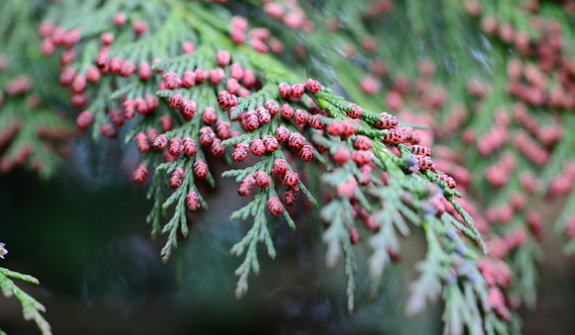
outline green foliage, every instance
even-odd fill
[[[0,28],[0,37],[3,46],[0,52],[0,90],[0,154],[0,170],[5,173],[20,164],[37,172],[44,178],[51,177],[62,163],[61,155],[66,151],[65,142],[73,132],[70,121],[52,109],[57,106],[47,106],[56,103],[63,96],[63,92],[54,89],[53,85],[41,85],[45,81],[55,80],[54,63],[41,57],[37,50],[39,43],[34,22],[38,21],[42,7],[38,1],[23,2],[7,1],[0,4],[1,19]]]
[[[22,306],[23,315],[25,320],[33,320],[37,325],[43,335],[50,335],[52,334],[50,326],[41,313],[45,311],[45,307],[35,299],[20,288],[14,283],[14,280],[18,280],[32,284],[38,285],[39,283],[37,279],[31,276],[12,271],[6,268],[0,267],[0,287],[2,290],[3,294],[6,298],[15,297],[19,301]],[[0,243],[0,258],[7,253],[4,248],[4,244]],[[1,329],[0,334],[5,334]]]
[[[186,101],[195,100],[199,111],[208,106],[215,107],[218,120],[234,120],[272,100],[291,105],[295,109],[311,110],[319,108],[322,112],[315,116],[323,127],[338,126],[332,122],[351,122],[357,135],[365,135],[373,148],[368,152],[375,169],[361,169],[351,159],[346,163],[334,162],[332,158],[340,147],[353,153],[356,136],[331,135],[309,126],[301,127],[286,118],[273,117],[270,123],[248,132],[233,121],[229,130],[238,134],[221,140],[222,147],[247,145],[266,136],[274,136],[281,125],[291,133],[300,132],[311,147],[315,162],[307,163],[296,159],[281,145],[278,151],[267,153],[246,168],[228,170],[222,175],[242,183],[250,176],[260,171],[272,177],[274,162],[279,159],[289,161],[288,170],[304,176],[306,172],[319,169],[324,188],[308,189],[302,176],[297,184],[297,192],[302,192],[313,205],[322,204],[320,215],[329,226],[322,237],[327,246],[326,263],[333,268],[343,258],[347,284],[348,308],[352,311],[354,303],[355,276],[357,269],[353,244],[357,242],[358,234],[367,237],[374,253],[369,264],[375,290],[391,251],[400,252],[395,230],[405,237],[412,228],[419,229],[426,227],[428,235],[439,237],[443,227],[454,225],[473,240],[483,244],[468,215],[452,198],[461,194],[450,189],[431,172],[413,173],[408,171],[413,156],[407,147],[400,146],[397,156],[390,151],[395,146],[383,141],[390,131],[375,128],[381,117],[378,113],[364,110],[358,123],[347,115],[353,112],[352,104],[325,87],[319,94],[306,94],[306,99],[293,100],[282,98],[277,88],[282,81],[291,84],[304,81],[297,72],[288,68],[289,61],[263,54],[245,45],[235,45],[227,38],[230,15],[225,9],[201,3],[170,2],[166,3],[152,1],[131,6],[130,2],[112,1],[103,6],[96,2],[85,2],[83,10],[90,11],[95,19],[89,23],[80,22],[76,17],[67,16],[70,3],[57,4],[47,16],[58,21],[64,29],[78,29],[82,36],[78,50],[83,53],[71,64],[81,72],[89,69],[95,57],[96,34],[114,29],[115,41],[109,56],[121,58],[134,64],[160,58],[152,67],[156,71],[173,72],[180,77],[186,70],[203,69],[210,71],[216,68],[216,50],[229,50],[235,63],[253,72],[259,84],[247,96],[238,98],[237,106],[227,111],[217,106],[216,93],[226,88],[223,84],[197,84],[191,88],[155,91],[160,81],[157,76],[145,80],[107,75],[96,86],[88,88],[93,98],[88,110],[94,114],[93,135],[106,123],[105,110],[121,104],[117,99],[131,100],[154,93],[169,102],[177,94]],[[191,192],[199,193],[196,178],[192,172],[196,160],[210,162],[207,156],[211,149],[203,145],[196,155],[161,164],[160,152],[146,153],[142,165],[153,167],[155,171],[149,193],[154,205],[148,221],[152,222],[152,235],[168,234],[167,244],[162,250],[162,257],[165,262],[178,243],[178,231],[184,237],[188,235],[185,196]],[[267,187],[261,189],[247,205],[232,214],[231,221],[254,219],[245,237],[230,249],[232,254],[246,257],[235,272],[239,279],[236,291],[238,298],[247,291],[249,273],[260,273],[257,245],[263,242],[271,259],[275,257],[269,214],[265,210],[267,201],[280,196],[281,186],[272,179]],[[197,116],[188,121],[182,119],[162,102],[157,112],[137,117],[126,137],[127,141],[161,123],[161,118],[169,115],[174,126],[163,135],[168,139],[188,137],[197,140],[210,125]],[[111,15],[130,9],[131,20],[141,19],[148,24],[146,31],[136,39],[129,29],[111,27]],[[435,246],[428,255],[430,266],[442,264],[434,276],[437,287],[442,288],[442,277],[451,265],[441,262],[441,257],[449,257],[451,246],[428,239]],[[430,199],[442,191],[463,219],[464,227],[448,213],[432,220],[435,210]],[[177,168],[186,172],[182,184],[164,201],[162,185]],[[374,216],[372,231],[358,230],[357,210],[365,217]],[[480,251],[467,251],[459,257],[472,269]],[[191,41],[197,48],[190,54],[180,54],[180,47],[184,41]],[[330,57],[327,64],[335,68],[347,63],[339,58]],[[172,218],[162,227],[161,220],[171,206],[175,206]],[[284,209],[282,216],[290,227],[296,228],[289,211]],[[481,295],[481,277],[474,272],[474,289]],[[475,318],[466,318],[460,325],[470,328],[477,327]],[[314,199],[326,191],[331,200],[324,204]],[[233,160],[227,149],[221,157],[227,164]],[[437,191],[426,188],[431,181],[439,185]],[[215,180],[209,173],[206,181],[213,187]],[[468,313],[476,315],[477,307],[469,306]],[[262,24],[275,27],[269,20],[263,19]],[[343,190],[350,181],[352,193]],[[345,85],[354,98],[352,85]],[[313,70],[322,77],[323,68]],[[461,245],[469,244],[455,236]],[[489,306],[482,306],[484,312],[488,313]],[[470,279],[461,276],[462,284]],[[386,171],[387,181],[380,177]],[[202,209],[208,206],[202,198]],[[449,323],[454,316],[446,314]],[[434,298],[440,294],[429,291]],[[362,98],[366,105],[375,107]],[[423,224],[424,219],[434,223]]]
[[[522,51],[492,34],[481,34],[486,18],[493,17],[525,33],[532,44],[540,43],[547,32],[529,28],[534,18],[555,18],[564,33],[566,55],[573,47],[568,24],[572,18],[554,3],[542,1],[540,10],[515,9],[521,1],[483,3],[479,14],[468,15],[470,5],[451,1],[406,2],[329,0],[324,2],[302,1],[285,10],[303,15],[301,26],[294,28],[288,19],[277,20],[255,0],[220,4],[191,1],[64,0],[50,6],[44,17],[67,31],[78,30],[81,40],[67,48],[77,55],[65,68],[75,70],[78,76],[87,76],[101,56],[106,57],[99,81],[88,84],[83,92],[89,99],[85,109],[93,115],[91,138],[123,136],[126,143],[136,143],[142,155],[140,164],[152,172],[148,195],[153,207],[148,217],[153,238],[166,234],[167,241],[160,254],[166,263],[181,240],[189,235],[192,216],[199,208],[190,209],[188,195],[197,195],[200,209],[208,211],[208,199],[201,196],[205,186],[214,187],[220,178],[209,172],[224,166],[223,178],[234,178],[241,188],[258,172],[270,177],[269,185],[238,193],[254,197],[231,215],[230,221],[253,221],[245,236],[230,249],[233,256],[244,257],[237,269],[237,298],[247,293],[249,274],[259,274],[258,245],[263,242],[270,258],[277,256],[273,241],[275,213],[265,206],[274,199],[283,201],[280,220],[296,230],[293,205],[301,191],[306,197],[305,204],[320,208],[314,215],[325,223],[326,265],[335,268],[343,260],[349,311],[353,310],[358,255],[355,244],[364,243],[370,247],[368,268],[373,294],[377,294],[384,269],[401,250],[401,239],[417,233],[427,242],[426,258],[417,265],[420,276],[412,285],[407,314],[416,313],[441,295],[444,301],[445,334],[502,334],[519,332],[517,315],[500,310],[487,295],[502,290],[505,295],[533,305],[540,253],[537,232],[525,222],[530,207],[537,204],[571,159],[573,116],[554,109],[547,115],[546,106],[528,105],[528,114],[544,127],[563,129],[564,135],[556,142],[545,146],[545,138],[515,122],[517,97],[511,95],[504,74]],[[0,133],[7,133],[8,148],[0,152],[8,168],[30,147],[30,167],[38,167],[42,175],[51,175],[60,160],[45,143],[59,147],[70,135],[69,123],[47,108],[32,108],[25,96],[15,95],[5,100],[0,116]],[[40,44],[32,24],[39,20],[40,4],[28,6],[14,0],[10,5],[1,5],[0,36],[7,40],[8,60],[18,62],[0,74],[0,87],[22,72],[32,76],[32,82],[55,81],[54,74],[36,73],[40,63],[56,66],[29,49]],[[279,129],[302,136],[307,152],[289,142],[241,163],[231,152],[276,135]],[[521,189],[523,172],[541,181],[536,195],[512,213],[508,224],[496,224],[484,214],[508,204]],[[299,110],[318,123],[295,121],[280,114],[250,130],[243,120],[270,101]],[[217,51],[229,51],[234,63],[253,76],[253,85],[238,79],[237,105],[230,107],[218,102],[220,92],[230,89],[231,66],[218,64]],[[421,133],[448,147],[438,146],[437,168],[427,168],[411,150],[416,141],[393,142],[398,130],[406,137]],[[158,132],[168,140],[190,138],[198,142],[197,154],[169,156],[164,148],[140,149],[140,142],[152,146]],[[512,283],[488,283],[477,261],[502,258],[516,274]],[[322,80],[322,92],[305,92],[298,98],[284,96],[277,85],[302,83],[309,76]],[[169,88],[162,74],[173,74],[177,79],[194,70],[203,70],[210,74],[204,83]],[[147,102],[157,100],[157,106],[128,117],[119,126],[112,114],[138,100]],[[533,147],[544,151],[550,156],[547,165],[531,161],[514,138],[525,133]],[[103,69],[116,60],[135,67],[144,63],[152,66],[150,78]],[[246,43],[232,41],[234,13],[248,13]],[[500,122],[511,135],[487,155],[480,146],[492,137]],[[31,90],[58,107],[63,91],[48,85],[34,85]],[[491,184],[488,172],[511,160],[513,167],[504,185]],[[276,161],[285,159],[289,173],[297,173],[298,181],[290,187],[273,168]],[[184,116],[172,102],[178,97],[196,104],[195,116]],[[567,205],[559,218],[558,229],[564,232],[575,207]],[[386,128],[379,124],[392,115],[380,111],[398,114],[407,121]],[[496,247],[513,238],[522,242],[500,254]],[[521,56],[521,65],[532,70],[537,64],[534,56]],[[112,33],[114,41],[109,48],[102,48],[101,33]],[[345,154],[362,152],[370,164],[361,164]],[[458,190],[451,188],[447,174],[463,178]],[[559,72],[550,70],[551,89],[563,80]],[[206,107],[214,107],[216,122],[204,119]],[[195,171],[198,161],[208,164],[205,178]],[[113,24],[115,14],[127,13],[127,23]],[[180,185],[173,185],[171,179],[176,171],[184,171]],[[225,80],[212,80],[211,71],[223,70]],[[356,140],[365,138],[370,148],[356,149]],[[341,124],[353,129],[348,135],[334,130]],[[59,136],[42,136],[41,126],[48,129]],[[146,24],[142,33],[129,28],[140,23]],[[205,132],[217,133],[211,140],[202,141]],[[193,45],[190,53],[182,52],[183,44]],[[573,253],[575,244],[572,240],[565,249]],[[255,35],[270,33],[259,43]],[[283,48],[271,48],[274,41],[280,41]],[[356,107],[362,109],[361,116],[352,116]],[[376,13],[381,4],[392,6]],[[575,202],[572,192],[567,204]],[[166,196],[167,185],[174,189]],[[27,56],[18,61],[19,52]]]

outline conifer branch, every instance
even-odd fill
[[[571,44],[569,2],[529,2],[512,10],[507,2],[480,3],[474,0],[447,4],[379,1],[362,3],[328,0],[320,12],[310,3],[272,1],[263,5],[257,0],[229,4],[177,1],[86,1],[80,6],[72,0],[50,5],[38,30],[41,42],[29,23],[41,17],[36,2],[30,8],[14,0],[0,7],[0,34],[17,66],[0,67],[0,173],[24,164],[47,176],[54,172],[72,132],[69,123],[35,100],[36,96],[60,104],[65,99],[82,112],[75,115],[78,128],[112,140],[125,132],[125,143],[134,143],[142,158],[132,175],[135,183],[144,183],[150,171],[154,174],[147,193],[153,208],[148,218],[153,236],[168,235],[161,256],[165,263],[182,238],[187,237],[193,214],[208,205],[198,190],[202,179],[213,188],[218,179],[210,173],[216,164],[227,167],[221,176],[237,180],[239,196],[254,196],[246,206],[233,212],[231,219],[253,221],[244,238],[231,248],[232,254],[245,257],[236,272],[239,278],[236,293],[239,298],[247,291],[249,274],[259,272],[257,245],[263,241],[270,257],[274,258],[272,217],[281,216],[295,230],[294,209],[302,192],[328,226],[322,237],[327,246],[326,263],[332,268],[343,258],[349,310],[353,310],[356,268],[355,243],[367,243],[373,252],[368,261],[374,295],[386,265],[400,256],[400,237],[423,233],[428,249],[406,309],[411,312],[421,310],[428,300],[444,297],[445,333],[500,334],[519,332],[513,296],[531,305],[534,301],[544,217],[537,210],[538,203],[564,196],[568,200],[556,226],[567,240],[566,253],[575,253],[575,221],[572,209],[575,179],[572,150],[574,117],[569,113],[574,107],[575,67],[568,56]],[[59,82],[70,91],[54,89],[56,78],[21,76],[14,69],[35,73],[28,65],[37,62],[52,68],[51,60],[30,56],[29,47],[39,45],[43,56],[57,55],[61,64]],[[237,7],[250,14],[249,20],[231,13]],[[30,57],[19,66],[18,54]],[[416,35],[419,43],[406,43]],[[307,72],[319,80],[303,78]],[[310,177],[317,175],[321,188]]]
[[[25,320],[33,320],[37,325],[43,335],[51,335],[52,333],[50,326],[41,313],[45,311],[45,307],[35,299],[17,286],[14,282],[14,279],[32,284],[38,285],[39,281],[35,278],[31,276],[12,271],[6,268],[0,267],[0,287],[5,298],[15,297],[22,306],[23,316]],[[7,253],[3,243],[0,243],[0,258],[4,259],[4,255]]]

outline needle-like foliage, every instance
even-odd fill
[[[6,37],[11,51],[34,55],[27,44],[36,43],[45,60],[31,55],[16,66],[5,66],[15,56],[0,54],[0,144],[0,170],[27,162],[48,176],[54,169],[57,156],[51,154],[70,134],[66,123],[52,111],[35,110],[34,97],[50,98],[57,106],[68,93],[78,129],[88,131],[93,139],[119,137],[141,153],[141,160],[134,168],[132,181],[147,188],[152,210],[148,216],[153,237],[167,236],[160,258],[166,263],[181,241],[190,234],[195,212],[211,210],[205,187],[214,187],[220,178],[212,172],[224,169],[222,176],[238,182],[237,194],[251,200],[232,214],[230,221],[248,221],[251,225],[244,237],[231,247],[231,254],[242,258],[237,269],[237,298],[247,293],[250,274],[260,273],[259,244],[274,259],[275,221],[298,229],[297,211],[309,211],[326,226],[321,238],[326,246],[326,266],[337,267],[341,262],[347,284],[348,310],[354,310],[358,257],[366,257],[373,294],[377,294],[385,268],[401,256],[402,239],[417,234],[426,245],[426,255],[416,267],[419,275],[411,285],[405,313],[415,314],[440,296],[445,304],[443,317],[445,334],[519,334],[519,320],[515,311],[523,303],[534,304],[544,218],[536,209],[542,201],[568,197],[557,226],[569,239],[566,249],[571,254],[575,249],[574,193],[575,159],[572,153],[574,119],[575,66],[569,58],[574,45],[570,30],[574,1],[424,1],[306,1],[62,0],[48,6],[37,30],[40,42],[31,25],[39,20],[38,7],[11,0],[1,5],[0,36]],[[50,94],[47,85],[29,85],[36,65],[59,59],[59,84],[63,87]],[[356,251],[364,245],[371,255]]]

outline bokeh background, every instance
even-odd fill
[[[94,145],[82,138],[74,142],[70,160],[60,175],[50,181],[41,181],[34,175],[18,171],[0,179],[0,236],[10,252],[1,265],[16,271],[32,274],[40,279],[41,287],[23,286],[47,307],[47,316],[56,334],[159,334],[163,335],[194,334],[441,334],[441,304],[431,303],[423,314],[408,319],[403,312],[409,281],[417,277],[413,266],[423,255],[422,242],[417,235],[404,243],[404,259],[389,268],[378,297],[370,296],[368,278],[358,278],[359,290],[356,300],[356,311],[350,315],[346,309],[345,282],[342,269],[327,269],[323,261],[324,249],[320,235],[323,227],[309,211],[301,210],[297,232],[279,222],[275,239],[279,257],[273,261],[261,252],[262,274],[251,277],[249,294],[239,301],[234,298],[235,278],[233,272],[241,260],[229,255],[229,249],[247,230],[247,223],[228,221],[229,213],[241,205],[239,197],[234,196],[234,185],[223,179],[207,199],[214,210],[194,218],[190,238],[182,242],[177,252],[167,265],[161,263],[159,255],[162,240],[154,242],[149,237],[150,228],[144,221],[150,207],[143,190],[129,183],[129,168],[135,155],[123,152],[118,142],[104,142]],[[538,303],[535,309],[522,309],[525,334],[571,334],[575,326],[575,272],[571,260],[564,256],[554,236],[546,236],[545,246],[548,253],[544,261]],[[38,334],[35,324],[22,320],[20,308],[15,299],[0,299],[0,326],[11,335]]]

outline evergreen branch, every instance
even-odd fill
[[[41,331],[43,335],[51,335],[52,333],[51,328],[49,324],[42,315],[41,312],[45,312],[45,307],[31,296],[17,286],[12,279],[20,280],[29,283],[37,285],[39,283],[37,279],[31,276],[12,271],[5,268],[0,267],[0,286],[5,297],[15,296],[22,306],[23,315],[25,320],[33,320]]]
[[[244,221],[250,215],[255,218],[252,227],[247,233],[242,240],[234,245],[230,251],[231,254],[239,257],[245,254],[244,262],[236,269],[235,274],[239,277],[235,293],[237,298],[241,298],[248,290],[248,276],[252,270],[256,275],[259,274],[260,266],[257,257],[257,244],[262,241],[266,246],[268,254],[274,260],[276,253],[270,233],[268,229],[266,216],[264,212],[266,198],[266,192],[262,191],[255,196],[253,201],[243,208],[232,213],[231,220],[236,220],[241,217]]]
[[[446,264],[449,264],[449,258],[442,252],[435,235],[433,231],[429,226],[432,222],[423,222],[423,226],[426,240],[428,244],[428,249],[425,260],[416,266],[421,273],[419,279],[411,284],[411,293],[406,305],[406,311],[408,315],[413,315],[424,309],[427,299],[435,300],[439,295],[442,286],[441,282]]]

